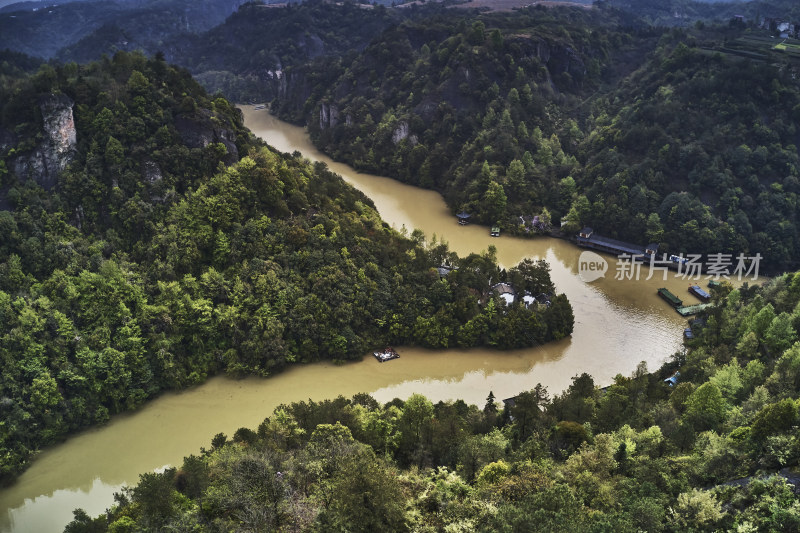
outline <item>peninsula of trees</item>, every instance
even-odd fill
[[[180,467],[141,475],[138,485],[122,490],[110,511],[94,519],[79,510],[66,531],[73,533],[151,529],[225,531],[488,531],[613,531],[617,532],[790,531],[800,530],[800,505],[795,490],[798,481],[800,401],[800,272],[781,276],[760,287],[714,289],[714,309],[694,326],[696,335],[686,355],[679,354],[653,374],[642,365],[629,377],[617,376],[613,384],[600,390],[588,374],[577,375],[568,390],[551,398],[541,385],[501,406],[491,392],[482,409],[459,401],[433,403],[419,395],[381,405],[367,395],[280,406],[256,429],[241,428],[230,437],[218,433],[208,448],[186,458]],[[679,369],[676,386],[666,382]]]
[[[574,319],[567,297],[555,294],[546,263],[527,261],[508,271],[499,269],[491,250],[461,258],[448,251],[446,243],[429,242],[418,232],[406,238],[382,222],[370,201],[320,164],[313,165],[298,155],[280,154],[256,140],[242,125],[241,113],[222,97],[211,98],[185,71],[137,54],[119,53],[112,59],[86,65],[43,66],[29,76],[18,74],[30,66],[24,62],[2,79],[0,134],[0,318],[0,481],[17,475],[36,450],[77,429],[106,421],[112,414],[135,408],[163,390],[188,387],[216,373],[268,376],[291,363],[355,359],[388,343],[444,347],[492,346],[500,349],[530,346],[571,335]],[[506,304],[489,285],[507,279],[520,291],[549,295],[549,305]],[[447,264],[446,277],[437,269]]]

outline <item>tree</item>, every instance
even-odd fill
[[[497,408],[495,396],[491,390],[486,400],[486,403],[483,410],[485,414],[495,413],[497,412]]]
[[[415,463],[422,466],[427,462],[427,455],[430,451],[431,425],[434,409],[431,401],[419,394],[413,394],[404,404],[398,426],[401,436],[399,452],[408,463]]]
[[[173,482],[176,471],[173,467],[161,473],[149,473],[141,474],[138,485],[132,489],[133,501],[141,506],[141,509],[147,523],[154,527],[158,527],[164,524],[174,512],[173,501],[173,495],[174,487]]]
[[[707,381],[690,394],[686,401],[686,409],[684,413],[684,420],[696,431],[702,431],[711,429],[715,429],[718,425],[724,421],[726,413],[726,403],[719,388],[714,384]]]

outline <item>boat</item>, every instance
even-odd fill
[[[687,306],[679,306],[675,309],[677,313],[684,317],[691,316],[699,313],[710,307],[713,304],[709,303],[703,303]]]
[[[394,349],[390,347],[386,347],[383,351],[377,351],[373,352],[374,357],[381,363],[387,361],[401,357]]]
[[[678,307],[682,306],[683,302],[678,297],[671,293],[668,289],[664,288],[659,288],[657,292],[660,296],[674,307]]]
[[[500,228],[496,226],[493,226],[490,231],[490,236],[495,237],[499,237],[500,235]]]
[[[266,105],[262,105],[264,104],[260,105],[256,105],[254,109],[257,110],[262,110],[266,108]]]
[[[704,301],[708,301],[711,297],[709,293],[704,290],[698,285],[690,285],[688,291],[700,299]]]
[[[685,265],[689,262],[688,258],[683,257],[678,255],[669,255],[669,260],[673,263],[677,265]]]

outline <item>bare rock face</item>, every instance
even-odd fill
[[[410,135],[409,123],[404,120],[399,122],[392,134],[392,141],[395,145],[408,138],[408,142],[413,146],[417,145],[418,140],[416,135]]]
[[[392,135],[392,140],[394,144],[398,144],[401,141],[405,139],[409,136],[409,124],[405,121],[401,121],[393,132]]]
[[[64,94],[52,95],[41,98],[39,104],[42,115],[44,139],[30,152],[20,155],[13,160],[12,167],[20,179],[31,179],[35,181],[47,191],[56,185],[60,173],[68,166],[75,156],[77,139],[73,113],[74,102]]]
[[[198,116],[178,116],[175,120],[175,126],[179,133],[183,142],[190,148],[203,148],[212,143],[221,143],[225,145],[228,154],[224,161],[228,164],[235,163],[239,158],[238,150],[235,143],[236,139],[235,132],[221,124],[213,122],[209,112],[204,111]]]
[[[320,107],[320,129],[322,130],[336,127],[339,122],[339,111],[337,106],[333,104],[322,103]]]
[[[156,162],[148,160],[143,163],[142,168],[143,176],[146,182],[151,185],[163,179],[162,171]]]

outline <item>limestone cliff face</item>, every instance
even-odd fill
[[[203,110],[196,116],[178,116],[175,120],[175,126],[181,136],[182,141],[190,148],[203,148],[212,143],[221,143],[225,145],[228,154],[225,161],[228,165],[238,161],[239,157],[236,141],[236,133],[232,130],[217,122],[213,121],[210,112]]]
[[[320,117],[319,121],[321,130],[329,128],[335,128],[339,121],[339,111],[337,106],[334,104],[321,103],[320,108]]]
[[[518,36],[508,41],[517,47],[521,54],[530,57],[536,57],[547,67],[549,74],[569,73],[579,85],[586,74],[586,67],[584,61],[579,53],[569,46],[562,43],[548,41],[543,39]]]
[[[57,183],[59,174],[66,168],[73,159],[76,153],[77,137],[74,120],[73,111],[74,102],[64,94],[44,96],[39,101],[43,122],[43,139],[30,152],[24,153],[12,159],[11,167],[20,179],[31,179],[47,190],[53,188]]]

